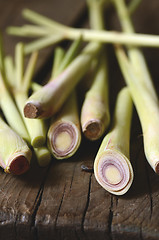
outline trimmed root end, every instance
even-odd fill
[[[155,166],[155,171],[158,175],[159,173],[159,162],[157,162]]]
[[[100,138],[102,134],[102,126],[100,121],[96,120],[89,120],[91,121],[87,122],[83,128],[83,132],[86,137],[90,140],[96,140]]]
[[[52,128],[51,133],[50,142],[51,148],[55,157],[59,159],[70,157],[75,151],[76,148],[77,150],[78,138],[78,133],[74,126],[72,124],[66,123],[60,123],[55,126],[55,128]]]
[[[27,170],[28,172],[29,166],[29,162],[27,158],[23,156],[16,156],[18,157],[14,158],[7,169],[5,169],[6,172],[11,173],[15,175],[20,175],[26,172]]]
[[[131,165],[129,161],[126,157],[119,153],[109,150],[107,150],[99,159],[95,161],[95,166],[94,171],[95,169],[95,175],[97,180],[102,187],[108,191],[116,195],[121,195],[126,193],[130,187],[132,183],[133,177],[133,171]]]
[[[41,115],[40,106],[39,104],[39,106],[32,103],[27,103],[24,108],[24,116],[28,118],[33,118],[31,119],[37,118]]]

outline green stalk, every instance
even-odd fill
[[[57,43],[63,40],[63,37],[60,35],[55,34],[53,35],[48,35],[39,39],[36,40],[25,45],[24,52],[26,54],[32,53],[33,52],[39,50]]]
[[[53,65],[52,70],[51,79],[56,78],[54,77],[58,75],[58,73],[60,64],[63,58],[65,53],[64,54],[64,50],[60,47],[56,47],[55,50]]]
[[[134,69],[139,77],[139,80],[143,82],[143,84],[147,87],[147,91],[149,91],[155,99],[157,102],[158,100],[157,95],[155,91],[151,77],[147,67],[145,59],[143,54],[140,49],[135,47],[130,46],[126,49],[128,49],[128,53]],[[123,31],[126,33],[134,33],[135,31],[129,15],[129,9],[126,5],[124,1],[125,0],[113,0],[113,2],[115,6],[121,23]]]
[[[92,61],[98,54],[101,48],[98,43],[89,43],[84,49],[81,54],[76,57],[63,72],[59,75],[52,81],[48,83],[38,91],[31,95],[29,99],[28,99],[24,108],[24,113],[26,117],[31,118],[47,118],[51,116],[56,113],[60,109],[67,98],[71,92],[87,71]]]
[[[66,39],[70,39],[74,40],[79,38],[81,35],[84,41],[96,41],[105,43],[122,44],[130,45],[134,46],[151,47],[159,47],[159,37],[155,35],[142,34],[128,33],[122,33],[118,32],[101,30],[79,29],[72,28],[56,22],[33,11],[26,9],[23,12],[23,16],[28,20],[32,22],[40,25],[46,27],[46,32],[48,28],[48,34],[47,32],[44,38],[44,34],[42,34],[43,38],[36,41],[33,44],[33,46],[31,42],[31,47],[26,45],[25,52],[28,52],[37,50],[50,45],[58,41],[60,41]],[[20,36],[22,36],[23,27],[21,28],[15,27],[11,27],[7,29],[8,33],[12,34],[16,33],[16,36],[19,33]],[[56,34],[50,33],[51,32],[55,30]]]
[[[40,167],[44,167],[48,166],[51,161],[51,154],[47,147],[45,146],[41,146],[43,147],[35,148],[34,147],[34,152],[37,160]]]
[[[4,77],[0,73],[0,87],[1,91],[0,98],[0,102],[1,108],[6,119],[8,123],[13,129],[15,131],[25,140],[28,142],[30,141],[30,138],[28,134],[27,130],[23,121],[11,95],[5,83]]]
[[[4,60],[4,64],[5,68],[6,79],[8,86],[14,87],[15,83],[14,81],[15,77],[15,73],[14,68],[13,58],[10,56],[5,56]]]
[[[5,123],[1,117],[0,118],[0,147],[1,145],[0,152],[0,165],[4,170],[5,172],[10,173],[17,175],[19,175],[25,173],[29,168],[29,166],[32,154],[31,151],[25,141],[15,132]]]
[[[108,102],[108,82],[107,63],[105,58],[105,54],[103,54],[100,59],[92,85],[88,91],[87,91],[85,99],[82,106],[81,115],[81,120],[82,130],[87,138],[91,140],[96,140],[100,138],[103,134],[108,126],[110,121],[110,118]],[[104,29],[103,12],[103,3],[106,1],[100,0],[101,1],[91,0],[87,0],[89,9],[90,19],[90,24],[92,28],[97,29]]]
[[[55,158],[60,159],[65,159],[70,157],[76,152],[80,145],[81,141],[81,133],[79,117],[78,108],[75,90],[73,90],[73,91],[67,99],[65,103],[58,113],[57,112],[56,117],[53,117],[48,131],[48,145],[50,150]],[[81,38],[73,43],[65,55],[62,61],[62,58],[61,60],[61,64],[54,69],[56,71],[55,74],[56,75],[63,71],[63,70],[76,56],[78,51],[81,44]],[[59,58],[59,56],[55,54],[55,60],[56,62],[56,57]],[[56,54],[58,53],[57,51]]]
[[[121,46],[116,46],[116,52],[119,64],[126,82],[129,87],[133,101],[137,110],[140,120],[141,126],[142,126],[144,145],[144,149],[146,157],[149,163],[154,170],[155,172],[159,174],[159,150],[158,146],[159,140],[159,107],[154,97],[147,89],[145,85],[141,83],[139,77],[134,70],[132,64],[127,57],[124,51]]]
[[[20,57],[25,55],[23,54],[23,50],[22,46],[18,52],[19,53],[16,53],[17,59],[16,58],[17,64],[17,66],[21,66],[21,68],[16,68],[17,78],[16,78],[17,80],[20,75],[22,79],[17,82],[15,87],[13,90],[14,97],[18,107],[19,111],[20,111],[25,123],[27,129],[30,136],[30,142],[33,147],[40,147],[44,145],[46,141],[46,128],[44,122],[41,120],[36,119],[32,120],[30,119],[24,118],[23,113],[23,108],[26,101],[28,97],[28,92],[35,67],[37,61],[38,53],[36,52],[32,54],[30,58],[24,75],[22,71],[20,70],[24,68],[20,65],[22,64],[24,60]],[[16,52],[18,50],[18,48],[19,44],[17,44]]]
[[[100,185],[105,189],[111,193],[117,195],[121,195],[126,193],[129,189],[132,183],[133,179],[133,170],[131,164],[129,160],[129,155],[130,133],[130,129],[132,113],[132,102],[128,88],[124,87],[119,93],[117,99],[113,118],[113,122],[112,127],[108,134],[107,134],[103,140],[95,159],[94,166],[94,170],[95,176]]]

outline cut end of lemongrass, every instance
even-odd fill
[[[99,158],[95,160],[95,166],[94,168],[95,176],[99,184],[105,189],[109,192],[116,195],[122,195],[126,193],[129,189],[132,183],[133,179],[133,172],[132,167],[129,160],[122,154],[116,151],[112,150],[106,150]]]
[[[35,147],[33,148],[38,148],[44,145],[46,140],[45,136],[40,136],[40,135],[36,137],[34,137],[31,141],[31,146]]]
[[[159,160],[158,162],[156,162],[155,167],[155,171],[158,175],[159,173]]]
[[[49,144],[54,156],[58,159],[62,159],[67,158],[73,155],[78,148],[78,145],[79,147],[81,136],[80,138],[79,133],[78,131],[74,125],[67,122],[68,123],[61,123],[56,125],[55,127],[51,128],[50,129],[48,134],[49,138]]]
[[[10,173],[16,175],[20,175],[28,171],[30,165],[28,160],[25,156],[21,155],[20,156],[16,156],[11,162],[9,166],[7,166],[7,169],[6,167],[5,172]]]
[[[24,115],[25,117],[34,119],[39,117],[41,114],[40,106],[39,104],[31,103],[26,103],[26,105],[24,107]]]
[[[36,154],[37,161],[40,167],[45,167],[49,165],[52,159],[51,154],[48,149],[44,146],[39,148],[34,148],[35,156]]]
[[[91,120],[87,122],[86,123],[86,124],[82,126],[82,129],[85,136],[90,140],[96,140],[100,138],[103,132],[102,130],[103,130],[102,124],[101,121],[94,119]]]

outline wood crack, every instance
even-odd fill
[[[147,180],[148,190],[150,205],[150,218],[149,216],[150,220],[151,220],[153,212],[153,205],[152,192],[150,178],[148,170],[148,167],[146,163],[145,164],[145,168]]]
[[[55,228],[56,230],[57,222],[60,211],[63,201],[65,194],[66,188],[66,184],[65,184],[62,197],[60,203],[57,213],[55,221]]]
[[[84,224],[85,218],[89,204],[90,200],[91,185],[92,176],[92,172],[90,175],[89,182],[88,190],[87,199],[84,211],[82,218],[81,227],[81,231],[85,234],[84,228]]]
[[[112,228],[113,214],[113,195],[111,195],[110,202],[109,216],[108,219],[108,233],[110,240],[112,240]]]
[[[48,167],[46,172],[42,180],[41,184],[39,188],[39,190],[35,199],[34,206],[33,204],[33,209],[34,209],[31,217],[30,232],[33,233],[33,238],[34,240],[38,240],[38,237],[36,225],[35,226],[36,215],[40,206],[42,199],[44,188],[45,183],[49,172],[50,168],[52,164],[52,162]]]

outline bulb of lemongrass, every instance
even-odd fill
[[[78,55],[69,65],[65,70],[52,81],[50,81],[43,87],[38,91],[32,94],[27,101],[24,108],[24,113],[25,117],[32,118],[46,118],[50,117],[54,114],[57,113],[71,92],[87,71],[93,59],[99,52],[101,48],[98,43],[89,43],[84,49],[81,54]]]
[[[111,193],[117,195],[121,195],[126,193],[129,189],[132,183],[133,179],[133,170],[129,158],[129,152],[130,132],[130,128],[132,112],[132,102],[128,88],[124,87],[119,93],[117,98],[112,127],[108,134],[104,138],[95,159],[94,166],[94,170],[95,176],[100,185],[105,189]]]
[[[25,49],[25,53],[29,53],[38,50],[56,43],[65,39],[69,39],[73,40],[78,39],[81,34],[84,41],[94,41],[117,44],[123,44],[135,46],[140,46],[159,47],[159,37],[155,35],[141,34],[129,33],[125,33],[113,31],[97,30],[73,28],[58,23],[54,21],[35,12],[28,9],[24,9],[22,13],[23,17],[35,24],[38,24],[38,26],[34,25],[29,25],[21,27],[10,27],[7,29],[7,33],[22,36],[33,36],[31,37],[41,36],[40,38],[26,45]]]
[[[12,173],[16,175],[19,175],[25,173],[29,168],[32,153],[25,141],[15,132],[5,123],[1,117],[0,118],[0,147],[1,145],[0,152],[0,166],[8,173]]]
[[[109,124],[110,120],[109,108],[108,103],[108,77],[107,70],[106,53],[104,50],[104,52],[100,58],[99,62],[92,85],[86,94],[85,99],[82,106],[81,113],[81,120],[82,130],[86,137],[91,140],[96,140],[102,136]],[[89,7],[90,23],[91,27],[95,29],[104,29],[103,13],[103,9],[105,2],[106,1],[101,0],[97,2],[96,0],[90,0],[92,1],[87,0],[88,6]]]
[[[77,150],[78,149],[81,142],[81,132],[77,102],[76,93],[74,89],[63,106],[60,110],[56,115],[56,116],[52,118],[50,126],[48,132],[48,145],[50,150],[55,158],[60,159],[64,159],[72,156]],[[65,55],[61,54],[63,50],[57,49],[54,59],[55,64],[53,67],[53,75],[55,76],[57,75],[65,69],[67,65],[69,65],[71,61],[75,58],[77,53],[79,50],[81,43],[81,39],[77,39],[79,40],[74,41],[70,48],[68,50]],[[61,56],[61,61],[59,61],[59,60]]]
[[[132,64],[127,57],[124,51],[121,46],[116,46],[116,53],[120,67],[124,76],[126,82],[129,87],[133,101],[137,110],[141,124],[142,128],[144,144],[144,149],[146,157],[150,165],[154,170],[155,172],[159,174],[159,150],[158,146],[159,140],[159,129],[158,125],[159,121],[159,106],[154,97],[148,90],[146,85],[145,85],[141,82],[139,77],[134,69]]]

